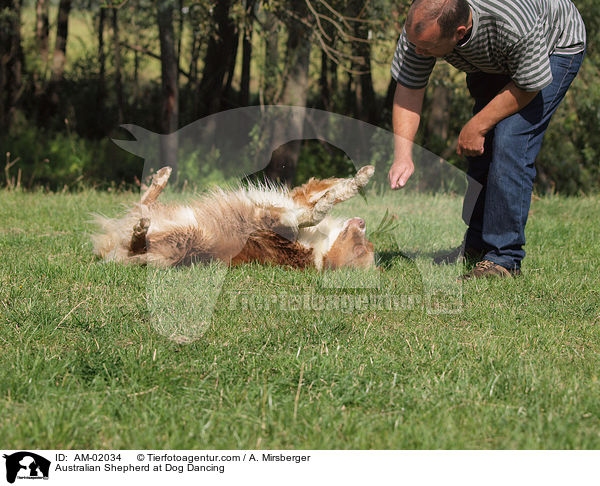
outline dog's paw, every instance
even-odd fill
[[[153,182],[157,183],[162,185],[164,183],[165,185],[168,179],[169,179],[172,172],[172,168],[169,166],[164,166],[164,167],[157,171],[155,175],[153,177]]]
[[[150,225],[150,219],[148,218],[142,217],[134,227],[133,230],[133,234],[137,236],[138,235],[145,235],[147,232]]]
[[[375,170],[374,166],[368,165],[361,168],[357,173],[354,179],[359,187],[365,186],[369,181],[373,175]]]

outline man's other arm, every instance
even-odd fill
[[[519,88],[511,81],[477,114],[467,123],[460,133],[457,150],[458,155],[465,156],[481,156],[484,152],[484,147],[485,135],[496,126],[497,123],[521,110],[531,102],[540,91],[526,91]]]

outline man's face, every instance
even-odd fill
[[[451,53],[462,36],[465,32],[457,33],[449,38],[444,38],[441,34],[440,28],[437,22],[434,21],[428,24],[423,31],[418,35],[411,28],[407,27],[407,37],[410,42],[415,45],[416,53],[422,56],[429,57],[434,57],[438,58],[443,57]],[[418,18],[415,18],[413,24],[417,24]]]

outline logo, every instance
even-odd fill
[[[358,120],[321,110],[291,106],[262,106],[233,109],[217,113],[191,123],[168,135],[158,134],[136,125],[121,125],[135,140],[113,140],[117,146],[145,160],[141,180],[146,181],[166,165],[178,165],[179,178],[191,187],[204,187],[210,174],[211,181],[241,181],[261,175],[280,148],[291,142],[302,140],[317,140],[325,142],[346,154],[357,170],[365,165],[388,163],[394,159],[393,149],[399,136],[389,131]],[[413,144],[413,157],[419,168],[418,175],[413,176],[412,191],[425,196],[438,192],[466,193],[462,214],[458,206],[448,206],[448,212],[432,213],[425,231],[403,231],[384,215],[376,232],[387,233],[387,245],[392,245],[385,259],[389,261],[396,255],[408,256],[415,264],[422,278],[423,295],[419,296],[428,314],[459,313],[462,307],[462,265],[439,265],[434,263],[440,256],[440,249],[454,247],[464,240],[464,229],[459,225],[450,226],[448,222],[463,219],[468,223],[482,186],[456,167],[423,148]],[[157,332],[179,343],[188,343],[201,338],[204,332],[214,321],[213,315],[222,292],[229,266],[220,262],[209,265],[200,265],[190,272],[169,272],[157,267],[149,267],[147,274],[146,299],[152,325]],[[378,269],[365,280],[364,275],[347,272],[323,272],[316,287],[325,289],[325,294],[315,294],[313,283],[304,297],[320,299],[333,295],[327,289],[349,289],[347,303],[355,294],[355,289],[379,289],[381,273]],[[278,299],[286,310],[299,311],[312,307],[310,301],[301,309],[297,308],[296,294]],[[423,218],[408,211],[402,221],[405,227],[424,228]],[[396,211],[398,197],[383,193],[379,203],[380,209]],[[383,187],[389,187],[385,171],[378,170],[375,177]],[[261,302],[271,301],[271,297],[257,289],[251,294]],[[433,228],[444,228],[443,232],[432,238]],[[381,293],[382,298],[396,299],[393,293]]]
[[[9,484],[14,483],[17,478],[22,479],[48,479],[49,472],[51,461],[37,454],[31,452],[21,451],[8,455],[3,455],[6,461],[6,478]]]

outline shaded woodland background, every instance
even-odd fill
[[[143,161],[117,148],[109,137],[129,138],[118,126],[130,122],[166,134],[209,114],[233,108],[261,104],[283,104],[313,107],[339,113],[390,129],[394,85],[388,69],[409,0],[229,0],[192,2],[188,0],[126,0],[112,3],[87,0],[0,0],[0,149],[1,185],[14,189],[74,190],[81,187],[130,188],[139,183]],[[588,54],[579,76],[553,120],[538,160],[537,191],[582,194],[600,190],[599,137],[600,99],[598,37],[600,18],[600,5],[593,0],[575,0],[588,29]],[[472,104],[465,89],[464,74],[439,61],[427,92],[419,144],[461,168],[465,162],[454,153],[458,134],[469,116]],[[325,143],[312,140],[287,144],[276,151],[265,175],[284,182],[299,183],[311,176],[347,175],[354,168],[344,153]],[[223,175],[214,170],[204,176],[206,184],[223,182]],[[379,161],[384,172],[391,161]]]

